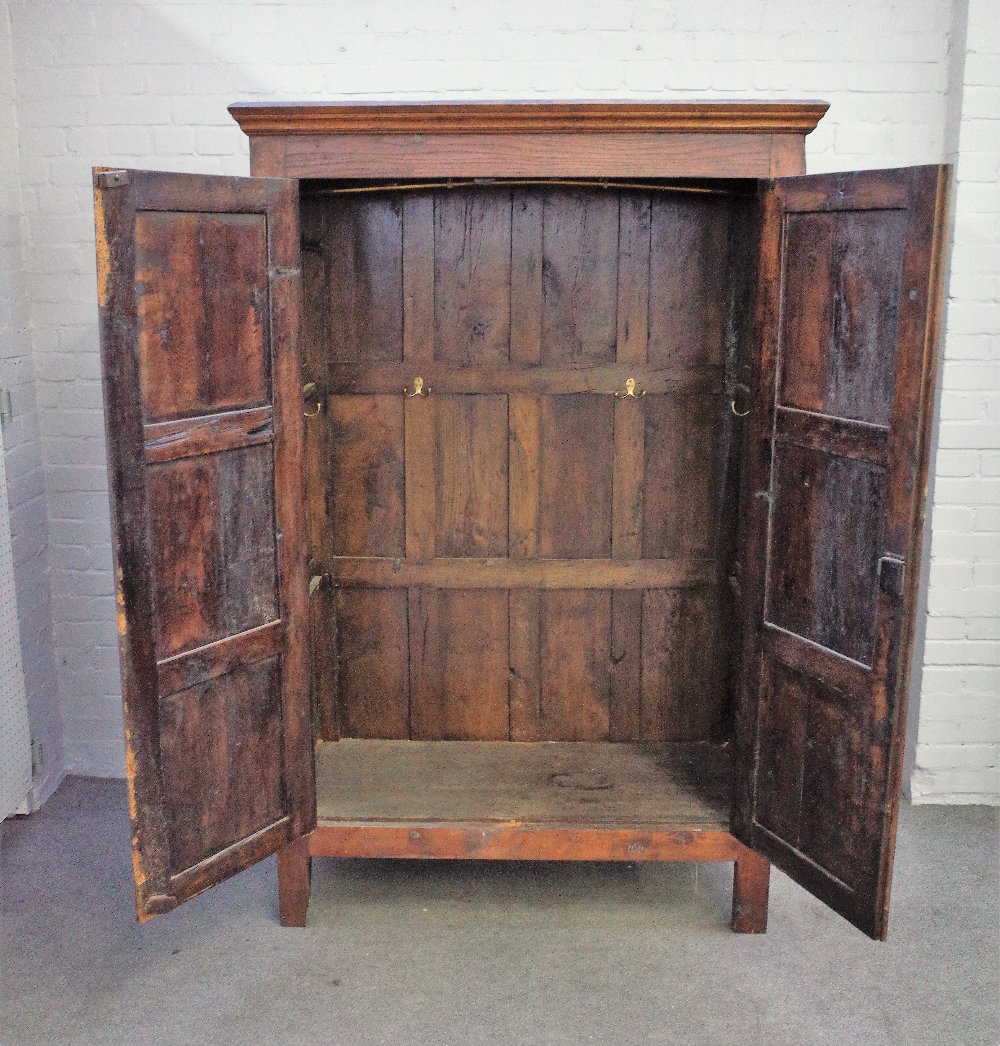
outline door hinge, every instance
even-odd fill
[[[879,587],[884,593],[898,598],[902,596],[905,576],[905,562],[898,557],[886,556],[880,559],[878,565],[878,573]]]
[[[13,415],[11,394],[9,389],[4,388],[0,390],[0,423],[7,424],[13,420]]]
[[[331,577],[329,573],[318,574],[312,575],[309,582],[308,593],[310,596],[317,591],[321,589],[325,589],[331,587]]]
[[[30,743],[31,769],[32,775],[36,775],[43,765],[44,761],[43,745],[41,740],[34,739]]]
[[[129,170],[106,170],[98,172],[97,177],[97,184],[99,188],[106,189],[120,187],[124,187],[130,184],[131,179]]]

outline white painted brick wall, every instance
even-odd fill
[[[229,101],[254,98],[822,97],[833,106],[807,144],[811,171],[939,162],[946,148],[952,0],[705,0],[680,5],[639,0],[508,0],[500,5],[458,0],[345,0],[336,4],[296,2],[74,2],[11,0],[21,152],[20,183],[27,227],[27,280],[48,501],[57,653],[68,759],[78,772],[120,774],[122,757],[95,315],[89,167],[96,163],[224,173],[247,172],[247,142],[225,111]],[[971,283],[956,306],[942,434],[942,473],[934,518],[938,545],[946,533],[968,544],[943,546],[932,596],[935,629],[946,619],[970,622],[963,635],[930,633],[925,681],[933,714],[920,753],[941,760],[968,740],[979,745],[996,689],[996,663],[981,644],[973,664],[947,662],[945,642],[989,644],[1000,606],[989,604],[985,571],[996,558],[996,461],[983,453],[997,448],[993,344],[979,296],[996,288],[975,247],[984,229],[996,229],[996,208],[988,189],[997,172],[970,154],[966,191],[981,211],[962,235],[956,271],[987,282]],[[978,793],[990,780],[965,763],[949,785],[944,770],[920,766],[943,783],[935,795]],[[982,114],[968,132],[994,119],[989,96],[969,94]],[[977,54],[966,66],[988,87],[990,65]],[[952,561],[973,571],[946,577]]]
[[[934,469],[930,576],[918,738],[910,791],[915,802],[970,802],[1000,791],[1000,439],[1000,29],[1000,16],[994,0],[969,0],[965,46],[955,57],[947,148],[949,161],[956,163],[955,234],[948,291],[946,356],[942,374],[941,420]]]
[[[49,593],[49,540],[34,369],[28,328],[29,310],[24,268],[24,211],[18,174],[18,133],[15,106],[10,24],[5,7],[0,13],[0,388],[10,389],[14,419],[3,427],[4,459],[10,513],[22,660],[32,737],[42,743],[43,764],[34,782],[30,805],[40,804],[60,781],[64,764]]]

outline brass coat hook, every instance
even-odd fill
[[[645,390],[641,390],[637,391],[637,384],[635,378],[630,377],[625,380],[625,392],[615,391],[615,398],[639,398],[646,395]]]
[[[322,413],[323,407],[323,399],[319,388],[316,382],[309,382],[302,387],[303,398],[307,403],[311,400],[315,400],[313,410],[303,410],[303,416],[307,418],[315,417]]]
[[[408,387],[404,387],[403,391],[406,396],[410,398],[425,396],[429,395],[431,391],[430,386],[425,387],[424,382],[422,377],[416,376],[413,381],[413,391],[411,392]]]

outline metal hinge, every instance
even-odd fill
[[[0,389],[0,423],[7,424],[13,420],[13,415],[11,395],[9,388]]]
[[[131,183],[130,172],[126,170],[105,170],[97,173],[97,184],[99,188],[105,189],[128,186]]]
[[[312,575],[309,582],[308,593],[311,597],[317,590],[324,589],[331,587],[331,577],[329,573],[318,574]]]

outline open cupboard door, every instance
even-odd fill
[[[271,854],[315,826],[308,669],[299,338],[301,304],[297,183],[289,181],[106,170],[94,172],[98,279],[118,615],[134,872],[140,921],[167,910]]]
[[[780,179],[764,190],[756,325],[760,353],[749,419],[741,682],[737,712],[735,834],[872,938],[885,938],[901,779],[907,682],[920,561],[920,541],[934,388],[947,169],[934,167]]]

